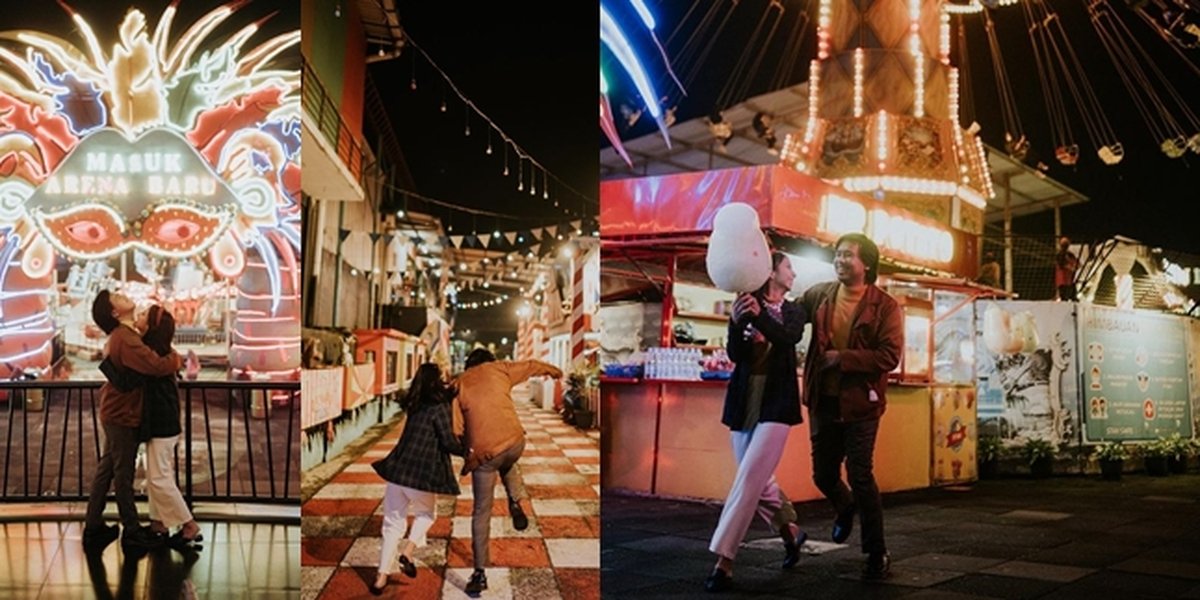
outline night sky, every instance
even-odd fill
[[[412,49],[405,49],[399,58],[370,65],[369,73],[381,93],[418,193],[441,201],[516,216],[518,220],[476,216],[436,207],[410,204],[410,209],[439,216],[458,235],[510,231],[565,223],[598,213],[598,164],[593,135],[597,127],[596,107],[598,50],[596,13],[573,2],[480,3],[400,2],[398,9],[402,26],[456,84],[460,91],[529,154],[580,194],[566,190],[551,179],[551,199],[543,199],[542,178],[537,179],[537,197],[517,190],[517,157],[509,148],[510,176],[504,177],[504,148],[497,132],[490,133],[494,153],[487,155],[488,127],[472,113],[470,120],[471,136],[465,136],[464,106],[420,55],[415,59],[416,92],[409,88],[415,70]],[[516,338],[516,299],[491,308],[457,311],[455,330],[472,330],[466,339],[487,342]],[[488,298],[472,292],[460,296],[465,301]],[[444,98],[447,112],[438,110]]]
[[[1064,167],[1055,160],[1031,46],[1020,7],[1006,7],[992,12],[1023,126],[1033,145],[1028,162],[1042,161],[1051,166],[1048,174],[1091,198],[1085,206],[1063,208],[1063,231],[1078,241],[1097,240],[1118,234],[1173,250],[1200,254],[1200,241],[1194,233],[1194,203],[1200,198],[1195,186],[1200,180],[1200,156],[1189,152],[1184,158],[1170,159],[1159,151],[1160,140],[1151,138],[1091,25],[1082,3],[1055,1],[1049,5],[1059,16],[1118,137],[1126,149],[1126,159],[1114,168],[1100,162],[1077,121],[1074,126],[1076,140],[1081,147],[1081,158],[1075,167]],[[767,0],[742,0],[720,36],[706,41],[713,45],[699,75],[688,89],[688,98],[673,94],[671,102],[679,102],[677,117],[682,121],[710,114],[734,64],[768,5]],[[976,120],[981,124],[983,141],[1002,149],[1004,129],[981,15],[967,16],[968,51]],[[815,56],[815,2],[784,2],[787,11],[757,75],[743,99],[777,89],[769,82],[786,53],[783,43],[801,11],[807,6],[811,18],[795,68],[786,77],[785,87],[807,81],[808,61]],[[1109,2],[1185,98],[1200,85],[1200,78],[1142,21],[1119,0]],[[684,0],[649,2],[659,21],[659,38],[665,42],[694,3]],[[619,104],[636,105],[631,85],[621,79],[616,63],[602,63],[613,87],[613,105],[620,125]],[[1051,211],[1015,222],[1018,235],[1049,235],[1054,231]],[[666,44],[668,55],[675,58],[708,5],[702,6],[686,22],[688,27]],[[652,123],[646,118],[632,130],[622,130],[623,140],[655,132]],[[952,40],[954,65],[960,64],[956,40]],[[1191,60],[1200,64],[1200,51],[1191,51]],[[659,79],[659,90],[669,89],[666,80]],[[970,115],[964,115],[963,124],[970,123]]]

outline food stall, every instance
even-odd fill
[[[974,478],[974,352],[972,330],[975,297],[998,292],[970,282],[977,266],[976,236],[783,167],[763,166],[602,182],[601,238],[603,251],[601,323],[602,410],[607,416],[602,429],[602,486],[662,496],[720,499],[726,495],[736,470],[720,417],[726,388],[721,357],[733,295],[713,288],[703,266],[714,213],[728,202],[751,204],[774,247],[789,255],[797,274],[793,296],[814,283],[833,279],[829,247],[842,233],[863,231],[879,244],[883,260],[880,284],[899,300],[906,314],[906,350],[888,393],[889,406],[879,431],[875,472],[881,489],[891,492]],[[776,476],[791,499],[808,500],[822,497],[812,482],[808,423],[793,428]],[[807,337],[796,347],[799,354],[807,348]]]

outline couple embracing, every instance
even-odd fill
[[[104,432],[103,450],[93,480],[88,503],[83,542],[88,550],[101,551],[120,535],[123,548],[130,550],[154,548],[168,542],[190,546],[203,540],[200,531],[176,483],[173,465],[175,449],[181,434],[177,375],[184,361],[171,347],[175,329],[174,316],[156,304],[137,316],[135,303],[125,295],[104,290],[94,299],[92,311],[95,324],[109,336],[100,368],[107,380],[100,389],[100,419]],[[133,486],[138,448],[143,441],[147,446],[147,486],[151,524],[143,527],[135,504]],[[117,525],[106,526],[103,515],[110,487],[114,488],[123,534]]]

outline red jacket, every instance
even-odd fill
[[[898,365],[903,349],[903,313],[897,302],[889,295],[875,285],[868,286],[854,313],[847,348],[839,352],[840,390],[840,421],[847,422],[879,418],[885,411],[888,374]],[[834,349],[831,332],[833,307],[839,283],[835,281],[815,285],[805,292],[802,302],[814,328],[805,362],[803,403],[812,412],[819,397],[821,379],[817,364],[826,351]]]

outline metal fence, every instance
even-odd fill
[[[186,381],[179,383],[183,432],[175,456],[176,480],[187,501],[243,501],[263,503],[298,503],[300,498],[299,382],[252,382]],[[0,488],[0,501],[74,501],[86,499],[101,450],[99,413],[100,381],[0,382]]]

